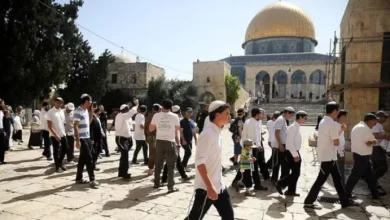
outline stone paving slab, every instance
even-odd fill
[[[38,219],[49,220],[55,219],[61,220],[80,219],[95,220],[134,220],[138,219],[147,220],[176,220],[182,220],[186,217],[193,194],[193,182],[182,183],[177,173],[175,179],[179,192],[167,195],[167,188],[162,188],[157,190],[153,188],[153,177],[147,176],[144,172],[148,166],[140,165],[131,165],[132,181],[123,181],[117,177],[119,154],[114,153],[115,145],[113,132],[107,136],[111,152],[114,152],[110,158],[104,157],[98,160],[98,167],[102,170],[96,173],[96,178],[101,184],[100,189],[92,189],[87,185],[74,185],[77,164],[67,164],[68,170],[62,174],[54,173],[53,162],[45,160],[41,155],[43,149],[27,150],[26,145],[14,144],[14,151],[7,152],[6,157],[8,164],[0,166],[0,220]],[[304,210],[303,205],[304,199],[317,176],[319,163],[315,160],[316,156],[315,151],[307,145],[307,139],[314,132],[314,127],[302,127],[304,147],[301,152],[303,159],[301,175],[298,184],[298,192],[302,196],[293,198],[287,198],[278,194],[268,180],[262,183],[270,189],[265,192],[259,192],[253,197],[245,197],[243,192],[239,193],[229,189],[235,213],[235,217],[242,220],[277,219],[297,220],[344,219],[364,220],[369,219],[390,219],[390,196],[384,197],[380,200],[371,200],[366,184],[361,181],[356,187],[355,193],[361,203],[359,207],[341,209],[341,205],[322,203],[323,210]],[[224,130],[224,143],[223,162],[225,167],[229,168],[231,164],[228,159],[232,156],[233,146],[228,130]],[[319,194],[326,196],[337,196],[330,177]],[[209,220],[220,219],[215,208],[211,207],[204,219]],[[225,183],[229,186],[235,175],[235,171],[229,170],[225,175]],[[387,174],[381,181],[381,185],[390,192],[390,178]],[[266,157],[270,157],[270,149],[266,148]],[[194,168],[192,157],[188,166]],[[27,143],[28,133],[23,141]],[[142,162],[142,153],[138,158]],[[133,149],[129,154],[132,159]],[[88,173],[84,172],[85,179]]]

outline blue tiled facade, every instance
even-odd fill
[[[231,75],[236,76],[241,84],[244,85],[245,85],[246,81],[246,71],[245,66],[241,66],[237,65],[239,66],[231,66]]]
[[[254,40],[247,42],[243,45],[245,51],[245,55],[263,54],[296,53],[307,53],[314,52],[316,44],[313,40],[307,38],[291,37],[277,37],[279,38],[274,38],[260,39]]]

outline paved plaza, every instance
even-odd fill
[[[108,158],[104,157],[98,160],[98,167],[102,170],[96,173],[96,178],[102,185],[97,189],[92,189],[87,185],[74,185],[77,164],[68,165],[68,171],[59,174],[54,172],[52,163],[43,158],[41,149],[27,150],[28,136],[24,136],[24,145],[14,145],[15,151],[6,153],[6,160],[8,164],[0,166],[0,220],[14,220],[35,219],[50,220],[75,219],[102,220],[106,219],[129,220],[149,220],[153,219],[164,220],[184,219],[187,213],[193,193],[193,182],[182,183],[178,174],[175,179],[179,192],[168,194],[166,187],[158,190],[153,188],[152,176],[148,176],[143,172],[148,168],[142,164],[131,166],[132,180],[127,182],[117,178],[117,171],[119,155],[115,153],[114,131],[108,137],[112,156]],[[314,127],[302,127],[304,144],[301,154],[303,158],[301,176],[298,183],[298,192],[302,196],[295,198],[286,198],[278,194],[268,180],[263,184],[271,188],[264,192],[257,192],[255,197],[245,197],[244,192],[238,193],[230,189],[236,219],[254,220],[269,219],[356,219],[390,219],[390,195],[384,197],[380,200],[371,200],[365,183],[361,181],[357,186],[355,192],[361,203],[360,207],[353,207],[341,210],[339,204],[321,203],[323,210],[303,210],[303,201],[318,174],[318,167],[319,163],[314,160],[315,155],[307,144],[307,139],[314,132]],[[225,128],[224,133],[224,167],[230,167],[229,157],[231,157],[233,148],[229,132]],[[336,193],[331,183],[331,176],[328,182],[323,188],[321,194],[329,196]],[[212,207],[204,219],[220,219],[216,210]],[[389,192],[390,188],[390,173],[381,181],[381,185]],[[230,185],[235,173],[232,169],[226,173],[225,184]],[[142,153],[139,153],[139,160],[143,159]],[[271,152],[267,147],[267,158]],[[194,168],[192,156],[190,163]],[[132,159],[133,148],[129,155]],[[87,178],[86,170],[83,178]]]

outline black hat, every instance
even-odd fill
[[[193,109],[191,107],[187,107],[186,110],[186,112],[193,112]]]
[[[242,108],[240,108],[237,110],[237,114],[243,114],[244,113],[244,109]]]
[[[364,121],[377,120],[379,119],[376,115],[371,113],[367,113],[364,117]]]

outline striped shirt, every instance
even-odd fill
[[[88,110],[85,110],[80,107],[78,107],[74,112],[74,121],[78,121],[79,122],[78,126],[79,138],[82,139],[89,139],[90,137],[90,130],[89,115]]]

